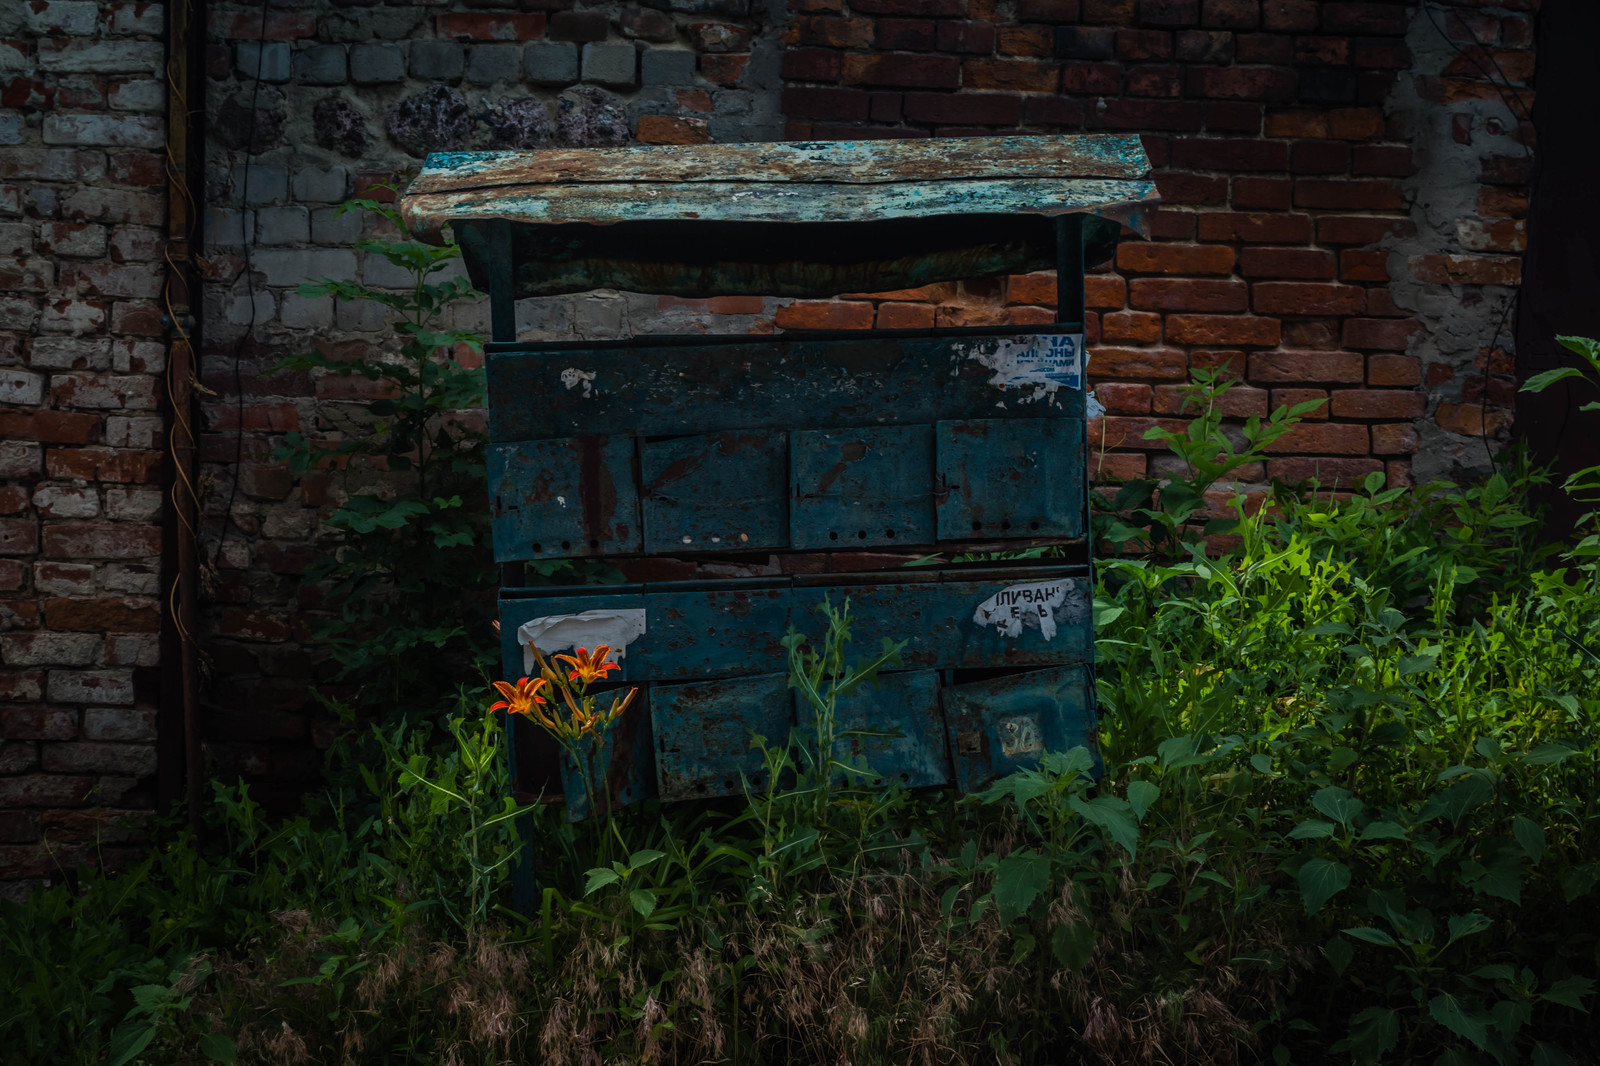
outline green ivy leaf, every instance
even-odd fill
[[[1389,934],[1381,930],[1371,927],[1356,927],[1343,929],[1344,933],[1356,939],[1379,946],[1390,947],[1398,946],[1398,942]]]
[[[1285,835],[1290,840],[1331,838],[1337,829],[1333,823],[1320,819],[1305,819],[1295,826]]]
[[[629,892],[629,897],[632,907],[643,917],[648,918],[655,911],[657,904],[657,897],[655,893],[646,889],[634,889]]]
[[[1583,999],[1592,993],[1596,982],[1592,978],[1580,976],[1571,976],[1553,982],[1541,995],[1542,999],[1576,1009],[1588,1013],[1587,1009],[1583,1004]]]
[[[1380,1062],[1397,1046],[1400,1031],[1399,1016],[1395,1010],[1381,1007],[1369,1007],[1359,1012],[1352,1018],[1349,1030],[1349,1045],[1357,1062],[1365,1064]]]
[[[618,882],[620,878],[618,873],[611,869],[603,868],[595,868],[587,871],[586,875],[587,879],[584,895],[589,896],[602,887]]]
[[[1429,1000],[1428,1015],[1436,1022],[1455,1034],[1467,1040],[1481,1051],[1487,1047],[1488,1033],[1487,1020],[1478,1014],[1467,1011],[1458,998],[1448,993],[1442,993]]]
[[[197,1041],[198,1050],[211,1062],[222,1063],[226,1066],[235,1062],[237,1057],[237,1049],[234,1041],[226,1035],[212,1032],[204,1034]]]
[[[1536,864],[1541,860],[1545,845],[1545,836],[1543,828],[1536,822],[1524,815],[1518,815],[1513,818],[1512,825],[1513,835],[1527,857]]]
[[[1052,950],[1059,964],[1066,969],[1075,971],[1084,970],[1092,960],[1096,941],[1093,925],[1087,921],[1064,923],[1054,930],[1051,941]]]
[[[1034,850],[1028,849],[1014,852],[998,862],[995,869],[993,895],[1002,929],[1026,912],[1033,902],[1048,886],[1050,878],[1050,862],[1048,857]]]

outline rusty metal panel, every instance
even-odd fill
[[[852,335],[653,339],[610,345],[491,346],[486,363],[492,441],[505,442],[598,435],[657,437],[727,431],[854,428],[978,418],[1084,417],[1084,390],[1068,384],[1057,358],[1058,340],[1082,332],[1073,325],[994,328],[951,333],[857,333]],[[560,397],[560,402],[529,403],[529,397]]]
[[[1035,764],[1043,751],[1062,752],[1076,746],[1097,747],[1096,730],[1087,669],[1081,665],[1020,673],[945,688],[942,696],[957,786],[964,792],[976,792],[998,777]]]
[[[721,552],[783,547],[787,544],[786,482],[788,439],[784,432],[729,432],[640,443],[641,488],[645,551],[652,553]]]
[[[880,673],[878,685],[866,684],[857,689],[836,708],[836,731],[856,733],[836,740],[835,757],[847,761],[863,760],[875,776],[867,777],[839,773],[835,783],[880,785],[887,779],[898,778],[905,787],[930,787],[948,784],[951,777],[946,731],[940,706],[938,673],[934,671]],[[801,702],[799,707],[807,722],[813,721],[808,704]]]
[[[652,685],[651,711],[659,794],[663,800],[681,800],[741,794],[746,779],[752,788],[765,788],[762,755],[752,747],[752,735],[762,736],[770,746],[786,746],[794,719],[792,698],[784,674],[673,685]]]
[[[608,735],[603,758],[586,770],[593,777],[602,764],[606,769],[604,781],[594,781],[597,800],[607,795],[612,809],[657,797],[650,692],[649,686],[645,686],[628,710],[616,723]],[[582,778],[568,755],[564,751],[560,757],[563,794],[568,821],[578,821],[588,817],[591,813]]]
[[[584,437],[489,446],[486,457],[491,498],[493,540],[497,562],[638,552],[643,544],[633,460],[634,442],[630,437]]]
[[[937,524],[939,540],[980,537],[1080,537],[1084,534],[1085,488],[1084,423],[1074,417],[1006,420],[988,419],[940,422],[936,434],[938,475]]]
[[[934,464],[933,427],[904,426],[795,431],[790,436],[790,466],[794,492],[790,504],[790,547],[807,549],[928,544],[934,540],[933,499]]]
[[[651,592],[645,595],[647,631],[628,651],[628,676],[670,680],[759,674],[783,669],[784,651],[780,642],[788,628],[793,591],[781,584],[775,587],[729,588]]]
[[[554,595],[525,596],[503,590],[500,600],[500,636],[502,676],[511,680],[535,673],[519,638],[519,629],[526,623],[557,616],[571,616],[586,612],[645,611],[644,593],[636,588],[625,590],[590,590],[580,587],[569,587]],[[623,669],[620,675],[612,675],[619,680],[641,680],[634,655],[635,644],[625,647],[625,656],[618,660]],[[583,646],[592,647],[594,642],[584,641]]]

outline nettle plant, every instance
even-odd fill
[[[411,238],[396,208],[373,198],[357,198],[343,203],[338,212],[362,211],[379,219],[377,234],[355,244],[369,259],[382,258],[411,277],[411,284],[401,289],[378,288],[351,280],[319,279],[300,285],[300,296],[380,304],[398,335],[398,345],[351,360],[313,350],[292,355],[276,368],[361,377],[380,386],[381,396],[365,405],[371,424],[337,439],[316,439],[291,431],[273,455],[298,475],[314,468],[338,469],[349,481],[377,482],[350,493],[325,520],[326,550],[310,565],[305,579],[324,588],[330,612],[315,632],[340,666],[340,678],[362,685],[361,703],[428,705],[451,688],[463,665],[484,655],[489,623],[473,626],[462,606],[494,583],[485,493],[484,434],[466,414],[486,404],[484,371],[461,360],[483,350],[478,333],[444,324],[451,306],[479,296],[465,277],[448,271],[460,254],[454,243],[436,247]]]

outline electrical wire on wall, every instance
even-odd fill
[[[265,57],[270,0],[263,0],[261,6],[251,98],[246,128],[245,155],[239,193],[240,226],[244,265],[243,271],[245,294],[248,305],[248,318],[242,334],[232,342],[230,354],[236,407],[235,446],[233,475],[212,564],[220,568],[229,525],[237,527],[233,517],[242,471],[244,426],[244,402],[241,366],[244,342],[253,335],[257,324],[257,306],[252,254],[256,230],[250,221],[250,186],[259,120],[259,101]]]

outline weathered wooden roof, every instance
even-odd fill
[[[607,286],[681,295],[750,292],[799,295],[955,277],[1040,266],[1054,238],[1050,217],[1081,212],[1107,221],[1095,231],[1102,245],[1125,225],[1142,232],[1144,213],[1158,201],[1148,162],[1137,135],[1078,135],[638,147],[510,152],[434,153],[406,193],[400,206],[407,226],[423,240],[440,243],[447,223],[462,241],[474,279],[488,269],[465,224],[505,220],[516,233],[516,295],[529,296]]]

